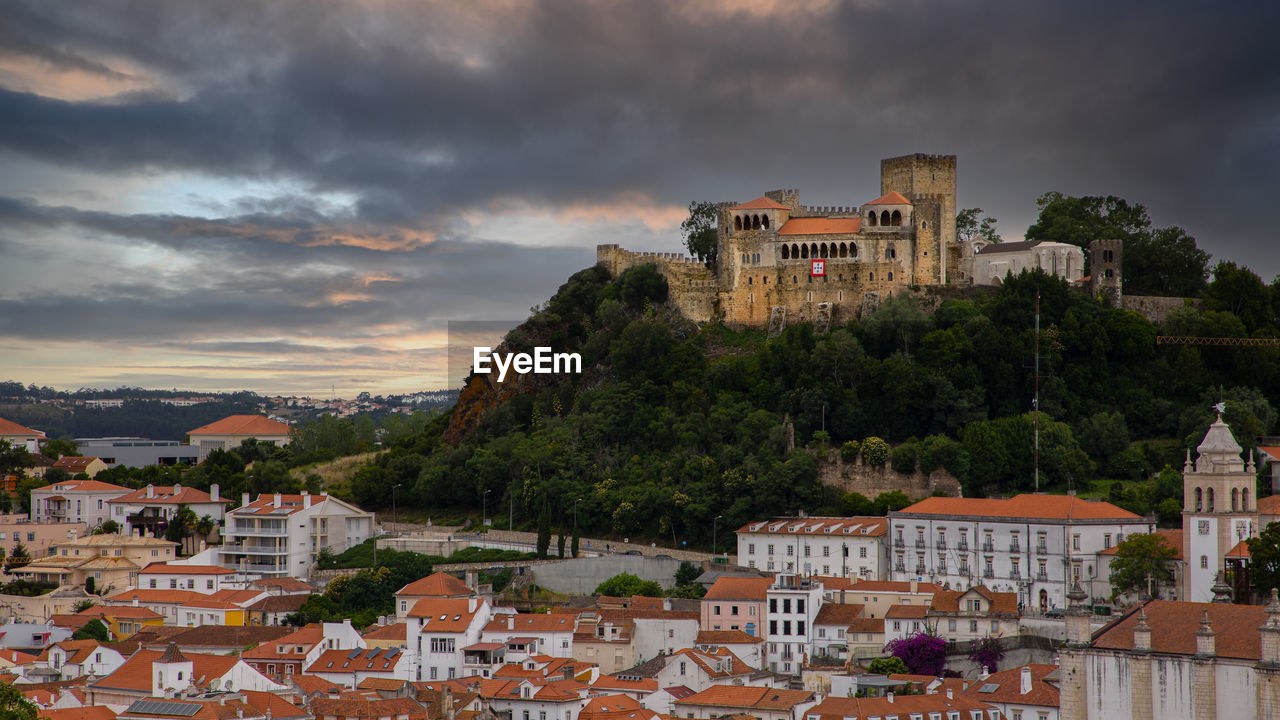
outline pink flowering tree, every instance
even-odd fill
[[[906,638],[896,639],[887,644],[885,649],[892,655],[901,659],[907,666],[912,674],[939,676],[944,672],[946,641],[942,638],[926,632],[922,632]]]

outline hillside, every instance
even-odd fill
[[[571,526],[575,511],[582,532],[671,538],[673,542],[708,543],[714,526],[727,529],[754,517],[798,510],[839,512],[840,497],[819,484],[817,454],[803,447],[830,445],[855,454],[866,437],[879,437],[898,447],[885,459],[899,469],[945,467],[962,481],[966,494],[1005,493],[1032,488],[1033,306],[1038,289],[1042,308],[1040,415],[1042,487],[1108,490],[1111,479],[1144,479],[1166,464],[1179,466],[1186,438],[1197,436],[1212,418],[1211,403],[1227,399],[1227,418],[1246,447],[1275,426],[1273,403],[1280,388],[1280,351],[1267,348],[1156,347],[1157,328],[1136,313],[1112,309],[1040,272],[1012,279],[992,295],[946,300],[930,315],[908,298],[894,298],[864,318],[817,337],[810,325],[796,325],[770,340],[760,331],[693,325],[665,306],[666,284],[651,266],[638,266],[613,279],[599,266],[579,272],[505,340],[508,349],[520,351],[539,345],[583,353],[583,375],[537,377],[496,386],[474,377],[452,412],[435,420],[425,432],[400,441],[351,479],[351,493],[370,508],[389,503],[385,487],[400,482],[400,503],[429,511],[487,511],[502,524],[531,525],[545,506],[557,525]],[[1163,332],[1186,335],[1244,334],[1244,326],[1232,314],[1187,308],[1169,314]],[[1167,482],[1120,492],[1116,499],[1142,513],[1176,492]]]

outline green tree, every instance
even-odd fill
[[[843,443],[841,447],[841,457],[844,462],[851,463],[855,461],[861,447],[859,443],[855,440],[850,440]]]
[[[1264,596],[1268,595],[1272,589],[1280,588],[1280,522],[1272,522],[1255,538],[1246,539],[1250,560],[1248,567],[1250,579],[1256,592]]]
[[[617,281],[619,299],[632,310],[639,310],[645,306],[646,302],[656,305],[665,302],[668,296],[668,285],[666,280],[653,263],[646,263],[628,268],[621,273]]]
[[[906,442],[893,449],[891,456],[891,466],[897,472],[905,474],[910,474],[915,472],[917,466],[918,452],[918,448],[917,443],[911,442]]]
[[[878,658],[870,662],[867,667],[868,673],[880,675],[909,674],[909,669],[904,661],[896,655],[884,658]]]
[[[677,569],[674,578],[676,585],[684,585],[696,582],[697,578],[702,575],[702,568],[691,562],[683,561]]]
[[[1068,243],[1087,248],[1093,240],[1118,239],[1127,243],[1148,233],[1152,224],[1146,209],[1142,204],[1130,205],[1126,200],[1113,196],[1094,196],[1072,197],[1059,192],[1047,192],[1039,197],[1036,202],[1039,212],[1037,219],[1026,231],[1025,236],[1027,240],[1048,240]]]
[[[912,504],[910,498],[902,492],[897,490],[880,493],[875,499],[874,504],[874,513],[877,515],[886,515],[890,511],[897,511],[905,508]]]
[[[1180,227],[1172,226],[1132,238],[1123,248],[1122,258],[1124,278],[1131,276],[1135,279],[1126,283],[1132,288],[1140,289],[1148,293],[1173,297],[1198,297],[1204,292],[1209,274],[1210,254],[1198,248],[1196,240]]]
[[[634,574],[626,573],[621,573],[606,580],[597,586],[593,594],[615,597],[626,597],[637,596],[660,597],[664,594],[658,582],[643,580]]]
[[[694,201],[689,204],[689,216],[681,223],[681,232],[690,255],[712,268],[717,262],[718,235],[717,231],[718,209],[714,203]]]
[[[78,450],[78,446],[71,440],[60,438],[46,440],[40,449],[42,453],[52,459],[56,460],[63,456],[74,457],[78,457],[82,455]]]
[[[984,215],[982,208],[971,208],[960,210],[956,215],[956,237],[961,242],[970,242],[974,240],[981,240],[997,244],[1003,240],[996,231],[995,226],[998,221],[994,218]]]
[[[71,638],[74,640],[95,640],[101,643],[109,642],[111,640],[109,628],[100,620],[96,619],[89,622],[84,626],[76,631]]]
[[[0,683],[0,720],[37,720],[39,710],[35,704],[28,700],[19,688],[12,684]]]
[[[120,532],[120,524],[113,520],[107,520],[102,523],[93,529],[92,534],[115,534]]]
[[[875,466],[879,466],[884,465],[889,456],[889,446],[882,438],[871,436],[864,439],[861,444],[861,450],[863,462],[868,465]]]
[[[858,492],[852,492],[844,495],[841,499],[841,511],[842,515],[847,517],[856,516],[868,516],[875,513],[875,507],[873,501]]]
[[[1081,420],[1075,428],[1075,435],[1083,447],[1089,448],[1091,454],[1100,464],[1107,465],[1129,446],[1129,431],[1123,415],[1119,411],[1110,413],[1099,412]]]
[[[1258,276],[1246,267],[1240,267],[1234,262],[1222,261],[1214,268],[1213,277],[1204,294],[1204,306],[1206,310],[1230,312],[1241,320],[1248,332],[1275,326],[1271,311],[1271,301],[1268,288]]]
[[[537,543],[536,550],[538,557],[543,558],[548,557],[552,537],[550,504],[548,499],[544,494],[541,504],[541,509],[538,516],[537,537]]]
[[[1170,583],[1174,577],[1171,565],[1178,551],[1166,544],[1163,537],[1157,534],[1137,534],[1129,536],[1118,545],[1111,566],[1110,582],[1112,586],[1112,600],[1129,593],[1146,594],[1148,587],[1158,596],[1158,585]]]
[[[4,564],[6,572],[10,572],[14,569],[26,566],[33,561],[28,551],[23,544],[19,543],[12,548],[10,553],[4,560]]]

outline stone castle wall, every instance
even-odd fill
[[[715,276],[705,265],[694,258],[678,253],[648,252],[630,252],[615,244],[597,245],[597,262],[605,267],[613,277],[617,277],[628,268],[644,264],[654,264],[667,281],[669,290],[669,303],[680,311],[682,315],[694,322],[708,322],[716,318],[716,305],[718,286]]]
[[[860,456],[853,463],[845,462],[838,450],[831,449],[825,459],[819,459],[819,479],[824,485],[839,488],[845,493],[857,492],[871,499],[882,493],[896,490],[901,491],[913,500],[925,498],[937,491],[952,497],[961,497],[961,488],[959,481],[944,469],[940,468],[926,474],[917,469],[913,474],[898,473],[887,463],[881,466],[864,465]]]
[[[1123,309],[1137,312],[1153,323],[1162,324],[1170,312],[1186,307],[1199,307],[1201,300],[1194,298],[1189,298],[1123,295],[1121,305]]]

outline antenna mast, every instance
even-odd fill
[[[1038,400],[1040,355],[1039,351],[1040,337],[1040,293],[1037,289],[1035,303],[1035,328],[1034,332],[1035,342],[1033,419],[1034,433],[1034,486],[1035,492],[1039,493],[1039,428],[1038,424],[1039,416]]]

